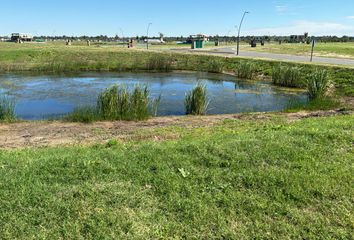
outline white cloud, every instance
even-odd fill
[[[287,11],[288,10],[288,6],[284,5],[278,5],[276,6],[275,7],[277,12],[279,13],[283,13]]]
[[[347,16],[347,19],[352,20],[354,20],[354,16]]]
[[[307,21],[301,20],[303,21],[295,21],[291,24],[287,26],[274,27],[257,29],[247,30],[243,30],[243,35],[253,35],[257,36],[266,35],[284,35],[282,36],[303,34],[303,33],[307,32],[311,35],[319,36],[328,35],[335,35],[340,36],[347,35],[354,36],[354,26],[350,25],[346,25],[338,23],[332,22],[317,22]]]

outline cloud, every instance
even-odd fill
[[[277,12],[279,13],[283,13],[287,11],[288,11],[288,6],[284,5],[278,5],[276,6],[275,7]]]
[[[252,35],[256,36],[269,35],[280,35],[284,36],[291,35],[299,35],[307,32],[311,35],[317,36],[332,35],[342,36],[345,35],[354,36],[354,26],[350,25],[346,25],[338,23],[332,22],[315,22],[302,20],[300,21],[293,21],[290,25],[286,26],[275,27],[265,28],[246,30],[243,31],[243,35]]]
[[[354,20],[354,16],[347,16],[347,19],[352,20]]]

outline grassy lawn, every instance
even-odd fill
[[[288,54],[301,55],[310,55],[312,46],[305,44],[282,44],[280,45],[275,43],[267,44],[266,42],[265,46],[261,46],[258,44],[256,48],[252,48],[248,45],[245,44],[241,45],[241,49],[249,51],[256,51],[274,53]],[[317,43],[314,52],[314,56],[332,57],[347,58],[354,58],[354,43]]]
[[[353,188],[353,146],[354,116],[350,115],[333,117],[305,119],[291,122],[280,116],[262,120],[227,120],[216,125],[190,129],[173,127],[145,131],[140,134],[156,134],[161,140],[166,133],[175,132],[179,137],[171,140],[122,142],[110,141],[105,145],[86,147],[64,147],[6,151],[0,151],[0,239],[128,239],[169,238],[206,239],[214,238],[239,239],[351,239],[354,221]]]

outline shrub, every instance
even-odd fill
[[[16,119],[15,112],[15,104],[14,100],[6,96],[0,96],[0,121],[13,121]]]
[[[256,70],[255,65],[254,63],[246,61],[240,61],[238,65],[236,67],[236,73],[239,78],[250,79],[252,79],[254,76]]]
[[[307,90],[310,100],[312,100],[324,97],[330,85],[330,81],[328,77],[327,71],[323,70],[317,70],[309,76],[306,82]]]
[[[272,80],[275,85],[277,85],[285,87],[299,87],[303,85],[302,82],[302,78],[301,69],[297,67],[293,67],[287,66],[289,67],[284,67],[280,64],[275,66],[274,66],[272,70]]]
[[[206,86],[201,84],[198,84],[195,88],[186,94],[185,101],[186,114],[189,115],[202,115],[206,114],[208,106],[208,104]]]

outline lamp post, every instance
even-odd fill
[[[149,31],[150,27],[152,24],[153,23],[149,23],[147,29],[147,40],[146,38],[147,42],[147,49],[149,49]]]
[[[244,21],[245,15],[251,13],[247,11],[245,11],[242,18],[239,26],[238,29],[237,45],[237,55],[239,55],[239,51],[240,37],[240,33],[243,21]]]

